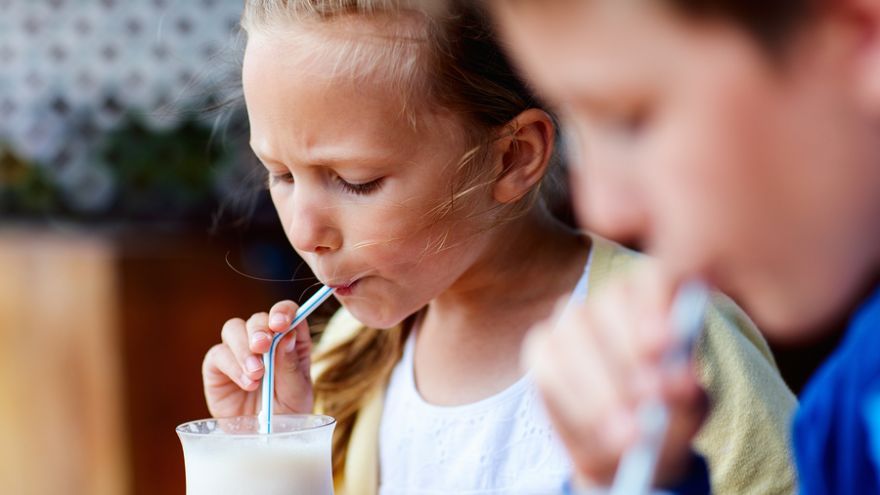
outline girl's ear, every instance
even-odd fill
[[[547,170],[554,147],[555,126],[550,116],[544,111],[532,108],[524,111],[515,117],[508,125],[514,132],[497,141],[496,158],[496,179],[493,189],[493,198],[501,204],[512,203],[523,197],[540,182]]]

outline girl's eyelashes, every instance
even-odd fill
[[[374,192],[381,188],[384,178],[380,178],[364,183],[351,183],[336,175],[336,180],[342,188],[346,192],[358,195],[366,195]]]
[[[366,195],[377,191],[383,184],[384,178],[379,178],[368,182],[358,183],[349,182],[337,175],[334,175],[334,180],[345,192],[358,195]],[[291,172],[275,173],[270,172],[269,177],[269,186],[272,187],[278,185],[294,183],[294,178]]]
[[[289,184],[293,183],[293,177],[292,173],[288,172],[279,174],[270,173],[270,187],[278,184]]]

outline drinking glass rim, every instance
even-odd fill
[[[286,414],[284,415],[276,415],[272,418],[286,418],[290,419],[299,418],[319,418],[323,420],[322,424],[289,431],[265,434],[265,433],[255,433],[231,434],[224,437],[226,438],[242,438],[240,439],[291,436],[317,430],[336,424],[336,419],[330,416],[321,414]],[[175,429],[176,433],[181,436],[192,437],[203,437],[212,434],[212,432],[194,432],[187,429],[188,426],[200,423],[212,422],[233,422],[237,420],[251,420],[258,422],[258,415],[245,415],[238,416],[215,418],[207,418],[189,421],[179,425]]]

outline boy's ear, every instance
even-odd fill
[[[555,126],[550,116],[544,111],[532,108],[524,111],[518,115],[509,123],[508,128],[513,130],[511,134],[497,141],[496,158],[496,179],[493,188],[493,196],[496,201],[505,204],[514,202],[524,196],[540,182],[547,170],[554,147]]]
[[[856,87],[857,95],[868,110],[880,115],[880,0],[834,0],[829,8],[843,9],[843,14],[849,18],[852,28],[857,30],[858,48],[856,55]]]

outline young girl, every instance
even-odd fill
[[[786,1],[708,0],[552,2],[496,0],[499,17],[520,60],[544,94],[567,111],[583,150],[589,151],[576,186],[588,224],[610,235],[642,239],[670,274],[670,278],[703,277],[736,294],[776,338],[808,339],[810,331],[849,312],[854,317],[841,345],[806,387],[793,432],[802,494],[876,494],[880,492],[880,292],[877,280],[880,258],[880,13],[877,1],[790,0]],[[588,442],[579,441],[605,428],[606,411],[629,410],[644,393],[628,386],[626,378],[635,368],[653,375],[660,386],[674,382],[654,358],[669,340],[653,349],[641,344],[643,334],[667,335],[648,315],[632,325],[597,324],[609,300],[594,299],[551,332],[540,332],[528,350],[554,418],[585,479],[606,478],[627,442],[601,452]],[[694,428],[701,418],[687,412],[698,405],[679,383],[668,395],[680,420]],[[688,438],[670,436],[666,461],[680,475],[687,473]],[[606,371],[605,382],[621,391],[616,397],[571,399],[591,388],[590,376]],[[568,354],[590,350],[603,357],[589,365],[558,357],[563,348]],[[625,199],[601,192],[622,188],[632,192]],[[594,336],[618,334],[613,346]],[[602,322],[627,321],[625,317],[602,316]]]
[[[275,397],[278,413],[324,412],[338,419],[333,450],[337,493],[417,494],[422,493],[552,493],[560,488],[572,466],[540,406],[532,377],[519,369],[520,346],[529,327],[550,314],[559,297],[580,298],[632,264],[636,256],[609,242],[572,231],[553,219],[539,195],[541,183],[555,165],[554,124],[505,61],[481,12],[462,4],[440,20],[384,1],[256,0],[247,1],[242,23],[249,36],[243,67],[244,92],[250,118],[252,147],[268,171],[271,195],[291,244],[323,283],[333,286],[344,307],[328,325],[312,367],[312,344],[305,324],[279,351]],[[783,429],[795,401],[777,374],[768,349],[744,315],[719,295],[698,353],[703,381],[718,412],[701,434],[696,445],[719,470],[715,481],[720,493],[786,493],[793,487]],[[207,354],[203,370],[208,406],[214,416],[256,414],[263,371],[258,354],[267,351],[271,334],[285,329],[298,306],[287,300],[247,319],[230,319],[222,330],[222,341]],[[752,477],[738,476],[741,466],[753,467]]]

